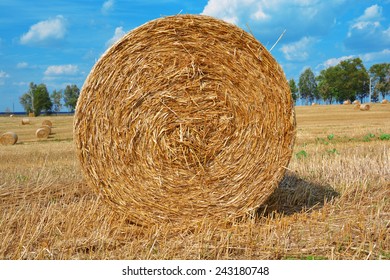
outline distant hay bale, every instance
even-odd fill
[[[310,105],[314,106],[318,105],[318,104],[314,102]]]
[[[345,100],[343,103],[343,105],[350,105],[351,103],[351,101],[349,100]]]
[[[361,104],[355,104],[354,106],[354,110],[360,110]]]
[[[31,123],[29,118],[22,118],[21,123],[23,125],[30,124]]]
[[[283,176],[291,158],[295,136],[295,114],[289,86],[282,69],[264,46],[251,35],[234,25],[206,16],[180,15],[151,21],[127,34],[100,58],[84,83],[75,112],[74,135],[81,166],[89,184],[95,188],[114,209],[122,211],[135,223],[146,225],[169,221],[177,224],[198,223],[206,219],[235,219],[255,210],[274,192]]]
[[[40,139],[45,139],[49,137],[50,133],[50,127],[49,129],[46,125],[45,127],[38,128],[36,131],[36,137]]]
[[[31,112],[27,115],[30,117],[35,117],[35,113],[33,112]]]
[[[11,118],[15,116],[13,115],[12,113],[10,116]]]
[[[352,104],[356,105],[360,105],[361,104],[359,100],[354,100]]]
[[[41,128],[44,128],[48,130],[50,136],[51,133],[52,135],[52,130],[50,126],[46,125],[42,125]]]
[[[18,137],[16,133],[12,132],[5,132],[7,133],[3,133],[0,138],[0,143],[3,145],[13,145],[17,143],[18,139]]]
[[[381,104],[387,104],[390,102],[388,100],[384,99],[381,101]]]
[[[46,125],[50,127],[51,128],[53,126],[51,121],[49,120],[45,120],[42,122],[42,126]]]
[[[368,104],[361,104],[360,107],[361,112],[362,111],[366,111],[370,110],[370,105]]]

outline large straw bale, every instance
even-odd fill
[[[7,133],[3,133],[0,138],[0,143],[3,145],[13,145],[17,143],[18,139],[18,137],[16,133],[12,132],[5,132]]]
[[[244,215],[260,206],[273,192],[282,178],[291,157],[295,136],[295,115],[289,86],[282,69],[262,44],[249,34],[235,26],[207,16],[179,15],[154,20],[130,32],[108,50],[95,65],[84,84],[76,108],[74,127],[75,139],[79,158],[87,180],[115,209],[125,212],[132,221],[138,224],[151,224],[167,221],[180,223],[199,222],[204,219],[233,219]]]
[[[387,104],[390,102],[388,100],[384,99],[381,101],[381,104]]]

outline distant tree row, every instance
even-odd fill
[[[289,80],[290,90],[295,101],[299,98],[305,100],[306,104],[321,100],[329,104],[336,102],[340,103],[346,100],[352,101],[359,99],[362,103],[364,98],[369,96],[370,88],[370,78],[371,80],[371,98],[372,102],[378,102],[380,94],[383,99],[390,91],[390,63],[375,64],[367,71],[360,58],[355,58],[342,61],[335,66],[330,67],[321,71],[317,78],[311,69],[307,68],[300,76],[298,86],[293,79]]]
[[[29,86],[29,90],[24,94],[20,97],[20,102],[27,114],[33,112],[37,116],[43,113],[48,114],[56,113],[60,112],[63,106],[67,107],[70,112],[74,112],[76,105],[80,92],[79,88],[75,85],[67,85],[64,90],[54,90],[50,96],[45,84],[41,84],[37,85],[31,82]]]

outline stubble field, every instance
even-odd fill
[[[31,125],[21,125],[21,118],[0,117],[0,132],[13,131],[19,135],[18,144],[11,146],[0,146],[0,259],[390,259],[390,105],[374,104],[371,110],[366,112],[354,110],[352,105],[296,107],[297,125],[297,138],[292,158],[284,179],[270,198],[254,215],[233,223],[226,221],[205,221],[193,228],[178,230],[169,224],[146,227],[137,226],[128,221],[124,215],[113,212],[87,184],[82,174],[75,151],[72,134],[73,116],[33,117]],[[35,131],[45,118],[51,120],[54,126],[52,135],[46,140],[36,140]]]

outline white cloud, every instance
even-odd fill
[[[381,22],[385,21],[382,15],[382,7],[377,5],[373,5],[365,9],[363,15],[362,15],[351,22],[348,33],[344,43],[347,48],[362,51],[379,51],[386,47],[390,45],[390,26],[384,27]]]
[[[78,66],[70,64],[66,64],[68,65],[56,65],[48,66],[45,72],[44,71],[45,76],[53,76],[70,75],[74,75],[78,73]]]
[[[38,22],[30,27],[29,31],[21,36],[20,41],[21,44],[32,44],[50,41],[51,40],[56,40],[63,39],[66,33],[66,21],[64,17],[59,15],[54,18],[51,18],[47,20]]]
[[[365,9],[364,14],[358,18],[358,22],[359,21],[376,20],[381,18],[382,14],[382,7],[375,4]]]
[[[6,72],[1,70],[0,73],[0,78],[8,78],[9,76],[10,75],[6,73]]]
[[[101,9],[102,13],[105,14],[112,10],[115,2],[114,0],[108,0],[104,2]]]
[[[322,66],[324,68],[328,68],[334,66],[338,64],[342,61],[354,58],[356,56],[349,55],[351,56],[344,56],[337,58],[331,58],[327,60],[319,66]]]
[[[390,49],[384,49],[384,50],[377,52],[372,52],[361,55],[362,60],[365,62],[377,62],[390,61]]]
[[[18,63],[17,63],[16,67],[19,69],[24,69],[29,67],[27,66],[29,66],[27,62],[20,62]]]
[[[122,26],[119,27],[116,27],[113,37],[109,39],[106,43],[107,48],[108,47],[112,45],[120,39],[127,33],[124,31]]]
[[[343,9],[348,9],[347,2],[354,2],[351,0],[330,0],[326,1],[314,0],[276,0],[272,1],[266,0],[209,0],[203,10],[202,14],[213,16],[237,25],[244,29],[249,25],[253,33],[265,44],[275,42],[283,30],[287,29],[287,34],[283,37],[283,41],[291,42],[296,41],[304,36],[311,37],[315,37],[328,34],[329,30],[337,23],[336,19]]]
[[[288,44],[284,44],[280,49],[284,55],[287,60],[292,61],[306,61],[309,57],[309,51],[310,49],[318,40],[312,37],[303,37],[298,41]]]
[[[0,70],[0,85],[4,85],[5,83],[5,79],[10,77],[9,74],[2,70]]]
[[[331,58],[320,64],[315,68],[318,69],[325,69],[329,67],[334,66],[338,64],[342,61],[359,57],[360,58],[361,58],[363,62],[368,63],[379,63],[385,61],[389,61],[390,59],[390,49],[384,49],[384,50],[377,52],[370,52],[362,54],[345,56],[340,57],[336,58]]]

